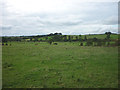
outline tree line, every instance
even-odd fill
[[[107,45],[110,45],[111,39],[110,40],[111,36],[112,33],[110,32],[105,32],[106,37],[103,39],[95,38],[97,37],[92,38],[88,38],[86,34],[85,36],[79,35],[74,35],[76,36],[70,35],[62,35],[62,33],[52,33],[45,35],[30,36],[26,36],[14,37],[2,37],[2,42],[5,43],[13,41],[17,41],[19,42],[26,41],[31,42],[29,41],[36,42],[48,42],[50,45],[54,42],[73,42],[78,41],[80,42],[80,46],[83,46],[83,42],[86,42],[87,47],[88,46],[93,46],[91,45],[98,46],[105,45],[107,42]],[[119,45],[119,42],[117,41],[115,41],[116,45]]]

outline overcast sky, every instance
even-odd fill
[[[91,2],[79,0],[2,0],[0,3],[0,12],[2,9],[2,14],[0,14],[0,16],[3,16],[0,19],[0,28],[2,31],[2,36],[7,36],[26,35],[39,35],[53,33],[58,32],[64,34],[71,35],[76,34],[74,35],[85,34],[95,34],[104,33],[108,31],[110,31],[114,33],[118,33],[118,0],[103,0],[107,2],[100,2],[102,1],[97,2],[93,2],[96,0],[91,0]]]

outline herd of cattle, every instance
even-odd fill
[[[5,46],[9,46],[7,45],[11,46],[11,44],[6,44],[8,43],[5,44],[4,43],[0,44],[0,45]]]
[[[11,46],[11,44],[3,43],[1,44],[0,45],[5,46]],[[53,45],[58,45],[58,43],[53,43]],[[34,44],[37,45],[39,44]]]
[[[58,45],[58,43],[53,43],[53,45]],[[34,44],[37,45],[39,44]]]
[[[11,42],[10,44],[6,43],[1,43],[0,46],[2,45],[3,46],[11,46]],[[84,46],[83,43],[79,43],[79,46]],[[58,45],[58,43],[51,43],[54,45]],[[116,44],[118,45],[111,45],[114,46],[120,45],[120,44]],[[33,44],[36,45],[38,45],[38,43]],[[86,44],[85,46],[87,46]],[[73,44],[74,44],[74,43],[73,42]],[[51,45],[51,44],[50,43],[50,45]],[[66,45],[66,44],[65,43],[65,45]]]

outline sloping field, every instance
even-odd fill
[[[37,43],[31,42],[11,42],[11,46],[3,46],[2,49],[3,49],[2,54],[3,74],[3,88],[32,88],[30,87],[39,88],[117,88],[118,86],[118,48],[116,47],[98,47],[86,46],[80,47],[76,41],[76,43],[64,42],[58,43],[58,45],[49,45],[49,44],[45,42],[41,42],[36,45],[35,44]]]

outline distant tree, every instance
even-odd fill
[[[71,41],[71,36],[68,36],[68,41]]]
[[[81,42],[82,37],[83,36],[79,35],[79,39]]]
[[[106,36],[107,34],[106,39],[109,40],[110,39],[110,35],[113,33],[110,32],[105,32]]]
[[[53,39],[49,39],[48,42],[51,46],[51,43],[52,45]]]
[[[71,36],[71,42],[73,40],[73,36]]]
[[[81,35],[79,35],[79,40],[81,37]]]
[[[49,36],[53,36],[55,34],[51,33],[50,32]]]
[[[62,33],[56,33],[58,32],[54,33],[54,35],[62,35]]]
[[[105,32],[106,36],[107,34],[106,39],[108,43],[107,44],[108,47],[110,44],[110,35],[113,33],[109,32]]]
[[[95,46],[97,46],[97,41],[99,40],[95,37],[93,38],[92,39],[94,47]]]
[[[82,37],[83,36],[79,35],[79,40],[82,41]]]
[[[13,38],[9,37],[6,39],[11,42],[13,40],[11,39]]]
[[[67,35],[64,35],[64,41],[67,41]]]
[[[62,35],[62,33],[59,33],[59,35]]]
[[[54,35],[58,35],[58,33],[54,33]]]
[[[61,41],[64,41],[64,37],[65,36],[61,35]]]
[[[105,32],[105,34],[113,34],[110,32]]]
[[[91,40],[93,40],[93,42],[97,42],[98,39],[95,37]]]
[[[45,37],[46,40],[48,40],[48,37]]]
[[[8,41],[9,40],[5,37],[2,37],[2,41],[3,43]]]
[[[52,37],[53,41],[62,41],[62,36],[58,35],[55,35]]]
[[[30,41],[32,41],[32,38],[30,38]]]
[[[77,42],[78,39],[78,36],[75,37]]]
[[[87,39],[87,36],[85,34],[84,41],[88,40]]]
[[[38,38],[34,38],[34,42],[38,41]]]
[[[39,40],[42,41],[42,39]]]

